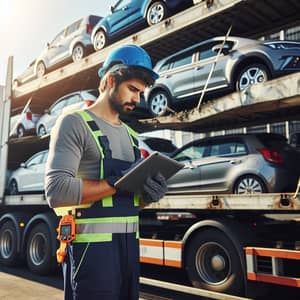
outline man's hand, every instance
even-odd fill
[[[143,191],[141,195],[145,203],[148,204],[152,202],[156,202],[160,200],[165,194],[167,191],[167,183],[165,178],[162,174],[158,173],[157,174],[156,176],[150,177],[147,178],[143,186]]]

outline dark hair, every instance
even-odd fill
[[[113,75],[117,86],[118,85],[124,81],[130,80],[133,79],[138,79],[144,82],[147,86],[151,86],[154,84],[154,80],[151,75],[147,70],[142,67],[134,66],[129,66],[122,64],[116,63],[110,67],[108,71]]]

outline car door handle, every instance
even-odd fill
[[[194,69],[199,70],[203,69],[203,66],[199,66]]]
[[[240,164],[241,162],[241,160],[230,160],[230,162],[229,160],[230,164]]]
[[[128,6],[125,6],[121,9],[123,10],[127,10],[128,8]]]
[[[164,77],[168,78],[172,77],[172,75],[167,75]]]

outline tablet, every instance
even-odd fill
[[[122,177],[115,183],[115,188],[136,193],[141,192],[144,183],[148,176],[155,176],[159,172],[167,179],[172,176],[182,168],[184,167],[184,164],[178,162],[158,152],[153,152],[152,154],[135,166]]]

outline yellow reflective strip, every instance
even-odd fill
[[[75,222],[77,224],[82,224],[99,223],[124,223],[128,222],[129,223],[138,222],[139,217],[137,216],[124,216],[122,217],[108,217],[96,218],[92,218],[76,219]]]
[[[97,242],[107,242],[112,241],[112,233],[85,233],[81,234],[76,234],[76,239],[72,242],[76,243],[80,243]]]
[[[129,134],[136,138],[138,138],[138,133],[129,126],[127,124],[123,123],[125,126]]]
[[[112,196],[108,196],[104,198],[103,198],[101,202],[102,202],[102,206],[105,207],[113,207],[113,200]]]
[[[135,207],[139,206],[139,204],[140,194],[134,194],[134,206],[137,206]]]

